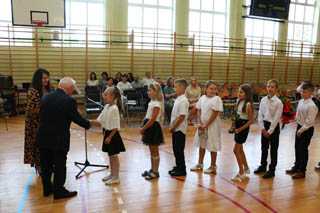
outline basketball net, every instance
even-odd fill
[[[44,23],[45,24],[47,22],[40,20],[34,20],[33,19],[32,24],[36,24],[37,27],[42,27]]]

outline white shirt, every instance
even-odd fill
[[[185,119],[183,121],[175,130],[175,132],[181,131],[182,132],[185,134],[186,134],[186,132],[188,124],[187,125],[188,115],[189,103],[187,97],[186,99],[185,95],[182,95],[178,96],[174,103],[171,115],[171,121],[170,125],[172,128],[179,119],[181,115],[185,115]]]
[[[143,86],[147,86],[151,83],[155,82],[155,80],[151,78],[144,78],[142,81]]]
[[[151,100],[148,105],[147,113],[146,114],[145,118],[150,120],[152,117],[153,109],[154,107],[158,107],[160,109],[156,119],[156,121],[160,123],[161,107],[161,103],[158,101]]]
[[[128,82],[127,82],[124,84],[123,82],[119,82],[117,85],[117,86],[121,92],[122,94],[123,92],[123,91],[128,89],[132,89],[132,85]]]
[[[261,129],[265,129],[264,125],[264,121],[267,121],[271,123],[269,130],[267,132],[271,135],[274,131],[280,121],[282,115],[283,109],[283,105],[281,100],[275,95],[271,98],[270,99],[267,95],[262,99],[260,104],[258,117],[259,125]]]
[[[92,80],[88,79],[87,84],[89,86],[98,86],[99,84],[99,80]]]
[[[108,130],[112,130],[116,128],[116,129],[120,130],[120,116],[118,108],[115,104],[111,106],[108,103],[104,108],[102,112],[100,114],[97,119],[98,121],[104,129]]]
[[[298,131],[301,133],[302,133],[307,130],[311,127],[314,126],[315,120],[318,112],[318,108],[317,107],[311,98],[307,99],[301,99],[298,104],[297,109],[296,120],[299,125],[301,125],[301,127]]]
[[[247,120],[249,120],[250,119],[248,113],[248,107],[250,103],[251,102],[248,102],[246,108],[246,112],[243,112],[242,110],[243,106],[245,103],[246,102],[241,100],[239,103],[237,110],[237,112],[240,116],[240,119]]]

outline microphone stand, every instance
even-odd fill
[[[87,139],[87,131],[85,128],[85,154],[86,158],[84,163],[79,162],[75,162],[75,166],[80,165],[84,166],[76,176],[76,178],[77,180],[79,176],[86,168],[87,167],[91,166],[95,167],[98,167],[109,168],[109,165],[103,165],[91,164],[88,160],[88,156]],[[93,100],[84,95],[81,94],[77,88],[75,90],[80,96],[85,98],[91,102],[94,103],[99,106],[103,108],[104,106],[98,103],[97,103]],[[85,116],[87,115],[85,109]]]

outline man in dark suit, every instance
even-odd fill
[[[54,199],[66,198],[77,195],[77,191],[69,191],[64,188],[66,177],[66,165],[67,155],[70,145],[70,128],[71,122],[73,122],[84,128],[89,129],[91,126],[91,122],[80,115],[77,109],[77,103],[71,96],[75,88],[75,81],[68,77],[64,77],[59,83],[59,87],[54,91],[43,96],[40,108],[40,124],[38,138],[38,145],[40,149],[40,162],[42,175],[43,193],[44,196],[48,196],[52,193],[54,193]],[[51,178],[53,172],[54,174],[54,180],[52,185]]]

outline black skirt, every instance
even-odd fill
[[[104,138],[103,139],[102,150],[103,152],[107,152],[109,155],[113,155],[118,154],[121,152],[125,152],[126,151],[121,137],[119,133],[119,131],[118,130],[112,138],[109,144],[105,144],[104,142],[108,136],[109,136],[112,131],[111,130],[107,130],[103,129]]]
[[[234,139],[236,143],[241,144],[245,143],[249,133],[250,125],[249,127],[240,132],[241,133],[235,134]],[[235,125],[236,129],[240,128],[246,124],[249,120],[246,120],[240,119],[235,121]]]
[[[143,144],[148,145],[159,145],[164,144],[164,139],[162,130],[160,125],[156,120],[152,125],[151,127],[146,130],[145,131],[142,137],[142,140]],[[149,120],[149,119],[145,119],[143,123],[143,127]]]

